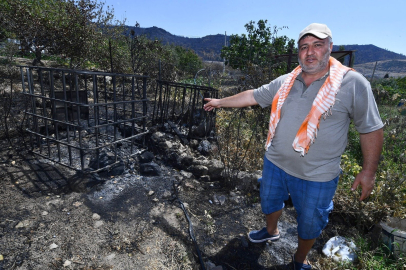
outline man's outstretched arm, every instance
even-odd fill
[[[383,129],[381,129],[368,133],[360,133],[360,140],[363,157],[363,164],[361,172],[357,175],[352,186],[352,190],[355,190],[360,184],[362,188],[362,192],[360,200],[363,200],[368,197],[371,193],[374,187],[375,181],[375,175],[378,165],[382,149],[383,141]]]
[[[215,108],[230,107],[237,108],[246,107],[258,104],[254,98],[253,94],[254,90],[249,90],[242,92],[232,96],[221,99],[217,99],[205,98],[206,99],[204,100],[208,102],[203,106],[206,111],[210,111],[214,109]]]

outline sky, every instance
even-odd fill
[[[268,24],[272,27],[285,27],[278,31],[278,36],[286,36],[296,41],[301,30],[311,23],[324,23],[331,29],[334,45],[348,45],[355,44],[362,45],[371,44],[387,50],[406,55],[406,18],[405,14],[406,8],[406,0],[360,0],[318,1],[310,0],[304,1],[292,0],[168,0],[97,0],[113,8],[115,17],[120,20],[126,19],[126,25],[133,26],[138,22],[144,28],[155,26],[163,29],[174,35],[189,37],[202,37],[207,35],[224,34],[236,34],[240,35],[246,32],[244,25],[251,21],[268,20]]]

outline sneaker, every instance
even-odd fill
[[[252,231],[248,233],[248,237],[250,241],[254,243],[258,243],[270,240],[271,241],[275,241],[279,239],[280,238],[280,234],[272,235],[270,235],[267,231],[266,227],[265,227],[259,231],[257,230]]]
[[[294,259],[294,255],[292,255],[292,261],[287,265],[286,266],[286,270],[311,270],[312,268],[310,264],[305,264],[296,262]]]

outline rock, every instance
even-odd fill
[[[189,144],[192,149],[198,149],[196,148],[200,145],[199,144],[198,140],[192,139]]]
[[[170,198],[172,195],[170,191],[169,190],[165,190],[162,197],[165,199]]]
[[[242,171],[238,173],[235,183],[237,183],[236,187],[240,190],[245,190],[254,188],[254,190],[257,190],[258,188],[258,179],[261,178],[261,174],[259,173],[251,173],[243,171]]]
[[[92,215],[92,219],[95,220],[100,220],[101,218],[99,214],[95,213]]]
[[[106,176],[115,176],[122,175],[124,173],[125,169],[125,165],[123,160],[120,160],[119,163],[118,163],[114,165],[105,172],[102,172],[101,175]]]
[[[186,177],[184,178],[189,179],[193,177],[193,174],[191,172],[187,172],[182,170],[180,172],[181,176]]]
[[[46,202],[47,207],[48,206],[50,205],[57,206],[63,202],[59,199],[56,199]]]
[[[30,222],[29,220],[25,220],[20,222],[16,225],[15,229],[16,228],[20,228],[29,227],[30,223]]]
[[[172,148],[169,153],[166,157],[167,162],[177,168],[182,170],[186,169],[189,166],[193,164],[193,158],[192,154],[185,150],[183,146],[182,149],[177,149],[175,150]]]
[[[115,253],[111,253],[113,254],[108,254],[110,255],[106,256],[106,259],[110,261],[111,260],[115,258],[116,256],[116,254]]]
[[[161,132],[156,132],[154,133],[153,133],[151,137],[152,141],[156,144],[158,144],[163,141],[164,141],[165,137],[165,134]]]
[[[166,150],[168,150],[172,148],[173,146],[173,144],[169,141],[165,140],[165,141],[159,143],[158,146],[163,149]]]
[[[185,154],[181,156],[181,158],[180,162],[186,166],[189,166],[193,164],[193,159],[192,155],[189,155],[185,153]]]
[[[196,189],[195,185],[191,182],[190,181],[186,181],[184,184],[185,187],[192,189]]]
[[[203,156],[200,156],[196,157],[193,161],[193,165],[198,165],[209,166],[210,162],[211,161],[207,159],[207,158]]]
[[[44,211],[40,214],[43,216],[49,215],[48,214],[48,212],[46,211]]]
[[[209,270],[214,269],[212,268],[216,267],[216,265],[210,261],[207,261],[205,264],[206,268]]]
[[[225,203],[226,197],[223,195],[214,195],[213,198],[214,203],[217,204],[223,205]]]
[[[148,163],[153,161],[154,157],[153,153],[149,152],[150,151],[146,151],[142,153],[139,157],[139,162],[142,163]]]
[[[211,150],[211,143],[207,140],[202,140],[197,148],[197,149],[201,154],[205,155],[209,155]]]
[[[115,154],[111,152],[106,152],[104,151],[99,154],[98,161],[96,156],[92,156],[90,161],[89,162],[89,167],[95,170],[103,168],[105,168],[111,165],[111,167],[106,170],[103,171],[99,174],[101,175],[109,177],[110,176],[114,176],[123,174],[125,169],[124,161],[117,157],[117,160]],[[117,164],[113,164],[116,162],[117,161]]]
[[[209,174],[208,173],[208,168],[206,166],[200,165],[193,165],[188,167],[188,171],[190,171],[194,175],[198,177]]]
[[[104,223],[103,221],[99,220],[98,220],[94,223],[94,227],[97,228],[101,227]]]
[[[58,245],[54,243],[52,243],[49,248],[52,250],[53,249],[59,248],[58,247]]]
[[[209,176],[213,179],[217,179],[221,178],[223,170],[224,170],[224,165],[220,160],[214,159],[212,161],[211,159],[208,165],[207,165],[209,173]]]
[[[140,174],[144,176],[160,176],[161,174],[161,169],[158,164],[154,163],[155,162],[152,162],[148,163],[140,164]]]
[[[231,196],[229,199],[230,201],[236,204],[240,204],[243,200],[241,196],[237,196],[237,195],[235,196]]]
[[[74,202],[73,205],[73,206],[78,207],[82,205],[82,202],[76,201],[78,202]]]
[[[209,175],[204,175],[200,177],[199,180],[200,180],[204,182],[210,182],[211,179]]]
[[[65,267],[67,267],[71,265],[73,263],[71,261],[67,260],[66,260],[63,265]]]
[[[151,196],[152,196],[155,192],[151,190],[151,191],[148,192],[148,195]]]

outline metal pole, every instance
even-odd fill
[[[113,73],[113,66],[112,51],[111,40],[109,37],[109,49],[110,57],[111,69],[111,73]]]
[[[373,71],[371,78],[371,82],[373,80],[375,71],[378,61],[376,61]]]

